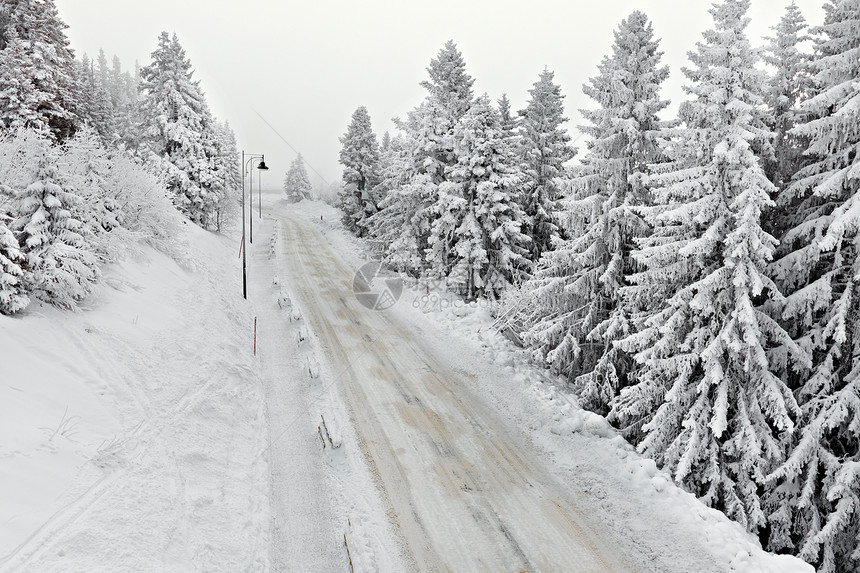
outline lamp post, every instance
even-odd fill
[[[243,173],[243,201],[244,199],[244,174],[248,172],[249,178],[249,198],[252,214],[253,203],[252,199],[253,189],[253,169],[249,169],[249,165],[253,165],[253,162],[258,159],[260,160],[256,168],[262,171],[268,170],[264,160],[264,154],[247,154],[248,160],[244,160],[246,155],[243,151],[244,170]],[[253,218],[252,215],[249,219],[250,226],[249,233],[249,242],[253,245]]]
[[[262,219],[262,197],[261,186],[262,172],[258,178],[258,191],[259,213],[259,218]],[[257,168],[262,171],[268,170],[268,168],[263,160]]]
[[[243,150],[242,154],[243,176],[242,203],[242,259],[243,281],[243,297],[247,299],[246,245],[245,238],[246,234],[245,229],[246,218],[245,213],[245,174],[250,164],[256,159],[260,160],[257,169],[264,170],[268,170],[264,160],[264,155],[260,154],[246,154]],[[249,200],[252,201],[253,181],[253,171],[250,169]],[[250,217],[250,241],[252,244],[253,222],[253,216]]]

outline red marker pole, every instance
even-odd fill
[[[254,322],[254,356],[256,356],[256,349],[257,329],[257,317],[255,317]]]

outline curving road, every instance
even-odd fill
[[[355,269],[342,260],[311,221],[283,213],[272,212],[282,223],[286,268],[284,273],[325,353],[351,415],[362,453],[377,483],[408,565],[419,571],[544,571],[593,572],[630,570],[620,548],[605,546],[589,526],[588,516],[578,511],[573,492],[566,491],[544,466],[540,456],[477,397],[464,388],[462,371],[427,349],[408,324],[402,324],[394,313],[372,311],[359,304],[351,290]]]

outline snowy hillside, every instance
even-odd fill
[[[268,473],[263,453],[266,437],[264,406],[253,350],[253,320],[248,306],[242,303],[233,243],[187,224],[182,240],[187,241],[179,262],[146,247],[134,259],[105,268],[105,283],[80,312],[63,312],[39,303],[17,317],[0,317],[0,350],[3,366],[0,407],[0,569],[13,571],[124,570],[265,570],[268,557]]]

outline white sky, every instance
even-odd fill
[[[345,132],[353,111],[362,104],[369,109],[377,135],[393,128],[391,117],[402,117],[422,100],[426,92],[417,84],[427,78],[426,67],[448,39],[453,39],[463,53],[469,73],[475,78],[475,95],[487,92],[494,101],[506,92],[516,110],[524,107],[530,89],[545,66],[551,69],[563,90],[571,135],[579,136],[575,126],[583,123],[577,109],[596,107],[594,102],[582,94],[581,85],[596,73],[599,61],[609,53],[617,25],[635,9],[648,15],[672,73],[663,90],[676,106],[683,97],[680,86],[686,84],[679,68],[688,64],[686,55],[712,24],[707,0],[532,0],[523,3],[506,0],[307,0],[303,2],[266,0],[148,0],[142,3],[113,0],[55,0],[75,53],[95,56],[102,47],[109,58],[118,54],[126,69],[132,69],[135,61],[147,66],[161,31],[175,32],[186,51],[217,118],[229,121],[239,139],[240,150],[264,154],[271,169],[264,177],[263,186],[278,188],[295,154],[252,110],[256,109],[329,182],[340,178],[338,137]],[[790,0],[752,0],[750,36],[755,46],[772,31]],[[811,26],[822,23],[822,0],[795,0]]]

